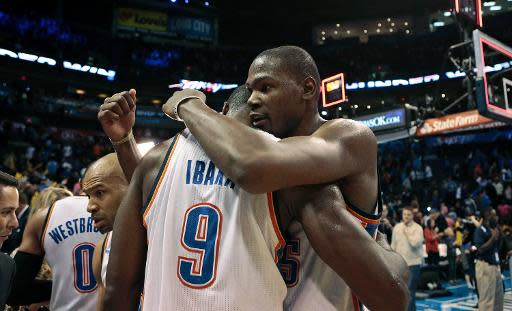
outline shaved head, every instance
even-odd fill
[[[102,234],[112,230],[117,210],[128,188],[128,183],[124,175],[115,153],[111,153],[99,159],[90,165],[85,174],[83,181],[83,189],[89,198],[87,209],[91,214],[94,221],[94,225]]]
[[[247,105],[247,102],[251,94],[249,90],[247,89],[246,85],[241,85],[235,89],[229,97],[227,101],[229,108],[228,115],[232,115],[237,112],[242,108]]]
[[[116,155],[115,153],[111,153],[93,162],[88,168],[84,176],[84,183],[92,178],[109,178],[120,179],[120,183],[121,182],[126,185],[128,184],[125,177]]]

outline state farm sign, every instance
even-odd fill
[[[477,110],[473,110],[454,114],[438,118],[434,118],[425,120],[422,126],[418,128],[416,132],[416,136],[424,136],[437,134],[450,132],[455,131],[459,129],[472,127],[489,123],[494,122],[494,120],[484,117],[479,114]]]

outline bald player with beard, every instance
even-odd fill
[[[397,254],[381,247],[371,240],[352,215],[353,210],[347,209],[339,188],[334,185],[303,187],[280,192],[275,195],[279,197],[279,214],[284,215],[279,220],[280,227],[290,231],[297,225],[291,225],[295,221],[300,224],[304,223],[317,226],[332,223],[332,218],[337,221],[336,225],[342,228],[344,234],[335,236],[340,243],[332,243],[339,249],[348,253],[369,251],[361,257],[356,256],[351,260],[355,262],[362,257],[371,264],[376,264],[388,268],[382,261],[397,261],[396,269],[391,272],[396,274],[399,279],[407,271],[400,268],[401,259]],[[334,307],[353,305],[350,290],[343,290],[342,287],[347,285],[340,279],[332,276],[334,272],[318,258],[315,271],[309,271],[307,277],[316,278],[327,275],[326,282],[334,287],[334,297],[328,297],[335,301],[328,303],[335,303]],[[404,288],[399,285],[395,294],[402,295],[379,305],[378,310],[399,310],[407,300]],[[127,113],[118,109],[114,112],[111,104],[107,110],[117,116],[115,120],[106,121],[105,111],[100,112],[100,119],[107,134],[112,132],[113,125],[121,121],[126,117]],[[128,143],[123,147],[116,147],[119,157],[132,156],[131,146],[135,143]],[[362,268],[361,271],[352,271],[352,276],[348,276],[348,282],[353,283],[354,278],[363,278],[367,275]],[[366,247],[353,248],[351,241],[356,240]],[[295,216],[287,215],[281,211],[287,210],[291,207]],[[121,101],[120,97],[127,97],[127,93],[116,94],[116,101]],[[247,111],[245,117],[238,120],[242,122],[249,123]],[[126,98],[122,100],[126,102],[132,101],[129,105],[133,105],[134,98]],[[366,223],[367,229],[374,229],[377,227]],[[123,132],[127,133],[131,127],[127,125]],[[322,275],[314,275],[310,272],[318,272]],[[248,108],[243,100],[243,109]],[[394,281],[388,284],[397,286]],[[240,102],[232,107],[240,106]],[[312,257],[318,257],[314,252]],[[343,246],[350,246],[346,250]],[[287,305],[286,309],[293,309]],[[129,173],[129,169],[124,171]],[[374,258],[370,258],[375,254]]]
[[[115,153],[111,153],[99,159],[90,165],[85,175],[82,183],[83,189],[89,199],[87,209],[93,218],[95,227],[105,236],[98,242],[94,251],[92,267],[98,286],[98,295],[97,310],[103,310],[103,300],[105,288],[105,283],[110,247],[110,242],[112,234],[112,230],[117,210],[127,190],[128,184],[122,170]]]

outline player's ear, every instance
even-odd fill
[[[311,100],[315,99],[319,91],[319,87],[317,83],[313,77],[309,76],[304,80],[303,85],[303,98],[306,100]]]
[[[229,110],[229,103],[226,101],[225,101],[222,109],[222,113],[223,115],[227,115],[227,114]]]

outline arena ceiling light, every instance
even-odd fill
[[[152,149],[155,145],[156,144],[152,141],[148,142],[142,143],[137,144],[137,148],[141,155],[142,156],[143,156]]]
[[[33,54],[21,52],[16,52],[6,49],[0,48],[0,56],[4,56],[10,58],[23,60],[29,62],[34,62],[47,65],[52,67],[57,65],[57,61],[55,59],[43,56],[40,56]],[[116,72],[112,70],[107,70],[98,67],[86,65],[80,65],[82,64],[67,61],[63,61],[63,68],[67,69],[84,72],[86,72],[107,77],[108,80],[114,80]]]
[[[0,56],[5,56],[16,59],[19,59],[30,62],[36,62],[42,64],[46,64],[50,66],[55,66],[57,62],[56,61],[56,60],[51,58],[20,52],[17,53],[10,50],[0,48]]]
[[[211,93],[215,93],[221,90],[227,90],[236,88],[239,84],[226,84],[213,82],[197,81],[181,79],[180,83],[174,84],[167,86],[171,89],[175,88],[199,90]]]

